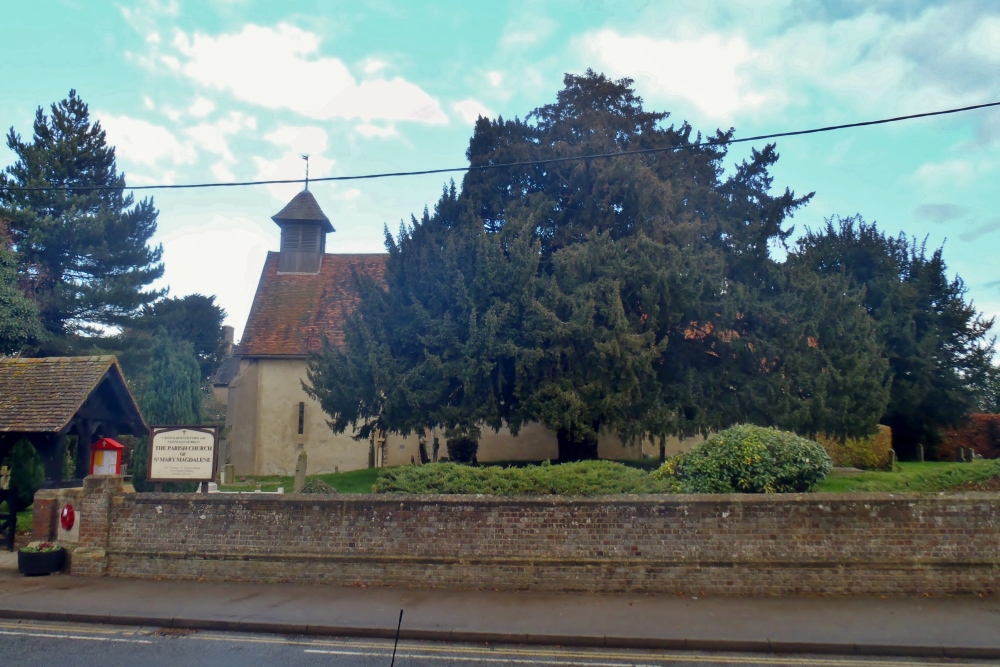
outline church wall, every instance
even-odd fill
[[[234,472],[238,475],[251,475],[256,473],[254,447],[256,436],[258,391],[258,367],[256,361],[243,359],[241,363],[240,374],[231,381],[228,391],[226,426],[230,428],[225,445],[227,461],[234,465]]]
[[[255,474],[266,475],[294,475],[298,444],[303,444],[308,458],[308,475],[360,469],[368,466],[368,442],[353,440],[349,434],[334,434],[326,423],[327,417],[317,402],[306,394],[301,385],[301,380],[305,378],[307,361],[303,359],[271,359],[263,358],[256,361],[260,368],[259,381],[259,407],[257,419]],[[299,403],[304,403],[303,416],[303,434],[298,433]]]
[[[231,384],[229,400],[229,423],[232,428],[227,444],[230,462],[234,464],[236,475],[290,475],[294,473],[298,444],[303,444],[308,457],[308,475],[359,469],[368,466],[368,443],[354,440],[349,434],[334,434],[326,424],[327,417],[317,402],[306,394],[300,383],[306,376],[306,359],[263,359],[244,360],[240,376]],[[506,427],[497,432],[483,428],[477,458],[482,463],[509,461],[538,461],[558,458],[558,446],[555,432],[536,422],[523,426],[515,438]],[[603,459],[634,459],[659,456],[658,444],[648,440],[628,446],[614,434],[607,433],[599,437],[598,454]],[[385,445],[383,466],[398,466],[420,461],[419,439],[415,434],[405,438],[390,434]],[[669,438],[666,450],[668,456],[689,450],[704,439],[700,436],[685,439]],[[447,441],[439,431],[439,457],[447,457]],[[298,433],[298,405],[304,403],[302,435]],[[427,434],[427,455],[432,456],[433,436]]]
[[[639,443],[630,444],[622,441],[616,433],[602,433],[598,441],[598,456],[603,459],[623,460],[659,457],[659,446],[658,442],[645,438]],[[683,438],[672,436],[665,441],[665,451],[667,458],[688,451],[705,440],[703,435],[696,435],[691,437]]]

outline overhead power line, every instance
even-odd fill
[[[359,175],[337,176],[306,179],[284,179],[231,182],[216,182],[185,184],[161,184],[125,187],[133,191],[232,187],[364,180],[489,170],[560,163],[581,160],[608,159],[633,155],[640,155],[716,146],[727,146],[733,144],[821,133],[854,128],[893,123],[929,117],[953,114],[1000,106],[1000,101],[986,103],[956,108],[806,129],[759,135],[734,139],[713,139],[685,145],[573,156],[517,162],[408,171],[386,172]],[[119,189],[112,186],[57,186],[23,187],[0,186],[0,189],[15,192],[46,191],[106,190]]]

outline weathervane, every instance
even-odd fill
[[[301,157],[306,163],[305,170],[305,190],[308,191],[309,177],[309,160],[310,154],[302,154]]]

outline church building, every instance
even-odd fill
[[[303,390],[309,354],[321,350],[324,336],[337,346],[344,343],[343,323],[358,301],[354,274],[366,274],[380,281],[385,271],[387,253],[349,254],[327,253],[327,235],[336,231],[308,189],[297,194],[272,220],[281,228],[279,252],[268,252],[240,344],[234,351],[238,362],[230,362],[227,417],[228,434],[224,446],[224,462],[232,464],[236,475],[289,475],[293,473],[300,445],[307,454],[309,474],[361,469],[373,463],[377,466],[400,465],[421,461],[420,439],[416,435],[405,438],[391,434],[377,442],[359,442],[348,433],[334,435],[319,404]],[[479,462],[556,459],[558,452],[556,434],[538,424],[529,424],[515,437],[505,430],[497,433],[484,429],[479,446]],[[601,458],[640,458],[639,446],[628,446],[609,433],[598,443]],[[439,436],[440,456],[446,456],[445,441],[440,433],[424,433],[425,454],[430,456],[435,435]],[[693,445],[679,441],[668,445],[668,451]],[[643,454],[657,453],[651,443],[643,443]]]

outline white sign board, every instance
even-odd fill
[[[154,427],[150,435],[147,479],[154,482],[161,481],[214,481],[217,450],[217,432],[214,428],[200,427]]]
[[[113,475],[117,474],[118,470],[117,466],[118,462],[118,451],[112,450],[99,450],[94,452],[94,466],[93,475]]]

